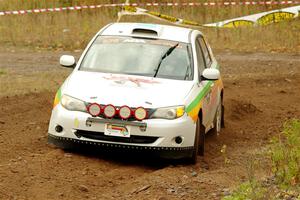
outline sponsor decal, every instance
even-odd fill
[[[202,26],[202,25],[196,22],[179,18],[178,18],[160,13],[159,12],[155,12],[140,8],[136,7],[128,6],[124,6],[122,11],[118,13],[119,16],[128,15],[145,15],[151,17],[169,22],[175,24],[185,26]]]
[[[213,81],[209,81],[203,88],[193,101],[186,107],[186,113],[192,118],[194,122],[196,122],[198,118],[198,114],[201,108],[202,108],[203,102],[203,98],[207,95],[210,90],[211,86],[214,82]]]
[[[119,16],[126,15],[144,15],[168,22],[174,24],[184,26],[208,27],[227,28],[249,27],[261,25],[268,25],[270,24],[293,19],[299,16],[300,6],[295,6],[287,8],[260,13],[246,16],[227,20],[214,23],[206,24],[201,24],[196,22],[175,17],[156,12],[151,11],[144,9],[136,7],[129,6],[125,6],[122,11],[118,13]]]
[[[176,43],[175,41],[161,40],[160,39],[154,40],[146,40],[138,38],[122,38],[124,37],[117,38],[114,36],[101,36],[103,37],[98,37],[96,41],[96,44],[111,44],[130,43],[137,43],[146,44],[161,45],[171,47],[175,45]],[[147,24],[139,24],[138,28],[145,27],[151,28],[154,27]],[[181,43],[181,44],[178,45],[177,48],[187,48],[186,45]]]
[[[294,6],[292,7],[276,10],[265,12],[260,13],[232,19],[214,23],[210,24],[205,24],[202,26],[211,27],[216,27],[233,28],[245,26],[247,27],[252,26],[259,26],[268,25],[274,23],[276,23],[293,19],[299,17],[300,6]]]
[[[289,20],[295,17],[295,15],[294,13],[286,12],[278,11],[280,12],[276,12],[265,15],[258,19],[257,22],[260,25],[268,25],[272,23],[275,23],[287,20]]]
[[[254,22],[246,20],[235,20],[237,21],[232,21],[227,23],[223,25],[223,27],[228,28],[244,27],[246,27],[253,26]]]
[[[132,82],[136,84],[136,85],[140,87],[141,85],[141,83],[150,84],[157,84],[161,82],[159,82],[154,80],[138,78],[128,77],[114,76],[111,76],[107,77],[102,77],[107,80],[111,80],[115,82],[116,83],[121,84],[125,84],[127,82]]]
[[[206,84],[195,98],[186,108],[186,110],[185,110],[189,117],[191,117],[194,122],[196,122],[198,119],[198,115],[200,110],[203,106],[204,101],[205,97],[212,98],[212,99],[214,102],[217,95],[217,91],[221,90],[223,88],[223,84],[221,80],[217,80],[219,81],[210,81]],[[211,91],[211,86],[214,85],[212,89],[212,94],[208,96],[207,96]],[[205,115],[205,113],[201,113],[204,115]],[[211,96],[212,95],[214,96]]]

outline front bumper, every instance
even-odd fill
[[[72,144],[80,144],[104,147],[127,149],[132,149],[152,151],[181,152],[187,153],[193,150],[196,126],[192,119],[186,115],[180,118],[174,120],[152,119],[145,120],[141,122],[128,122],[119,120],[115,120],[96,118],[92,118],[88,113],[69,111],[65,109],[59,104],[53,109],[50,121],[48,133],[49,133],[49,142],[54,144],[63,148]],[[106,124],[117,124],[122,122],[130,131],[130,138],[108,137],[104,135]],[[174,141],[176,137],[182,137],[182,142],[179,144]],[[63,131],[57,132],[54,127],[59,126],[63,127]]]
[[[117,144],[101,142],[84,141],[84,140],[69,138],[56,136],[54,135],[48,134],[48,143],[52,144],[60,148],[65,149],[73,149],[73,150],[85,148],[89,148],[104,150],[109,149],[110,152],[113,148],[113,150],[122,152],[127,151],[131,151],[141,153],[150,153],[153,155],[157,155],[162,158],[174,159],[178,159],[182,158],[191,157],[194,149],[194,147],[157,147],[137,146],[121,144]]]

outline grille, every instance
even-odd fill
[[[141,144],[150,144],[155,142],[158,138],[159,137],[143,136],[135,136],[133,135],[129,138],[118,137],[112,136],[107,136],[102,132],[93,132],[89,131],[77,130],[76,133],[75,133],[78,138],[82,137],[90,139],[105,141],[114,142],[128,143]]]

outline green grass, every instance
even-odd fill
[[[83,49],[94,34],[105,25],[117,21],[117,14],[120,8],[102,8],[99,9],[50,13],[0,16],[0,42],[1,46],[27,47],[39,49],[62,49],[66,50]],[[214,49],[231,49],[237,51],[255,51],[300,52],[300,19],[285,22],[263,27],[232,29],[200,28],[207,37]],[[196,21],[200,23],[208,23],[279,8],[278,6],[218,6],[214,7],[188,6],[186,7],[147,7],[148,9],[170,15]],[[14,10],[63,6],[78,5],[87,5],[103,3],[109,3],[110,1],[95,0],[91,1],[65,0],[44,0],[40,1],[34,0],[29,1],[21,0],[0,0],[0,10]],[[146,17],[138,16],[125,16],[121,21],[146,22],[161,22]],[[125,1],[115,1],[113,2],[120,3]],[[144,1],[130,1],[133,2],[146,2]]]
[[[283,188],[287,188],[300,186],[300,120],[292,120],[286,123],[285,123],[283,132],[277,137],[273,139],[272,143],[272,147],[270,152],[273,165],[273,171],[275,175],[278,184]]]
[[[247,182],[246,182],[240,185],[232,195],[228,196],[223,198],[223,200],[248,200],[246,199],[253,200],[265,200],[266,194],[266,189],[261,186],[259,182],[255,181],[251,182],[251,181]]]
[[[300,120],[294,119],[285,123],[283,130],[278,136],[272,140],[268,157],[270,158],[272,165],[272,170],[274,174],[275,182],[268,186],[264,185],[252,175],[247,182],[243,183],[230,195],[223,198],[223,200],[242,200],[246,199],[257,200],[272,199],[276,200],[283,199],[300,199]],[[252,171],[251,174],[255,174]],[[294,198],[289,198],[293,196]]]
[[[1,69],[0,70],[0,75],[2,75],[6,74],[6,71],[5,71]]]

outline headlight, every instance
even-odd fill
[[[73,111],[79,111],[86,112],[87,110],[86,106],[84,102],[80,100],[67,95],[63,95],[61,101],[61,105],[68,110]]]
[[[180,117],[184,115],[185,111],[185,107],[183,106],[178,106],[174,107],[170,107],[162,108],[157,109],[152,115],[151,118],[155,118],[170,119],[175,119]]]

